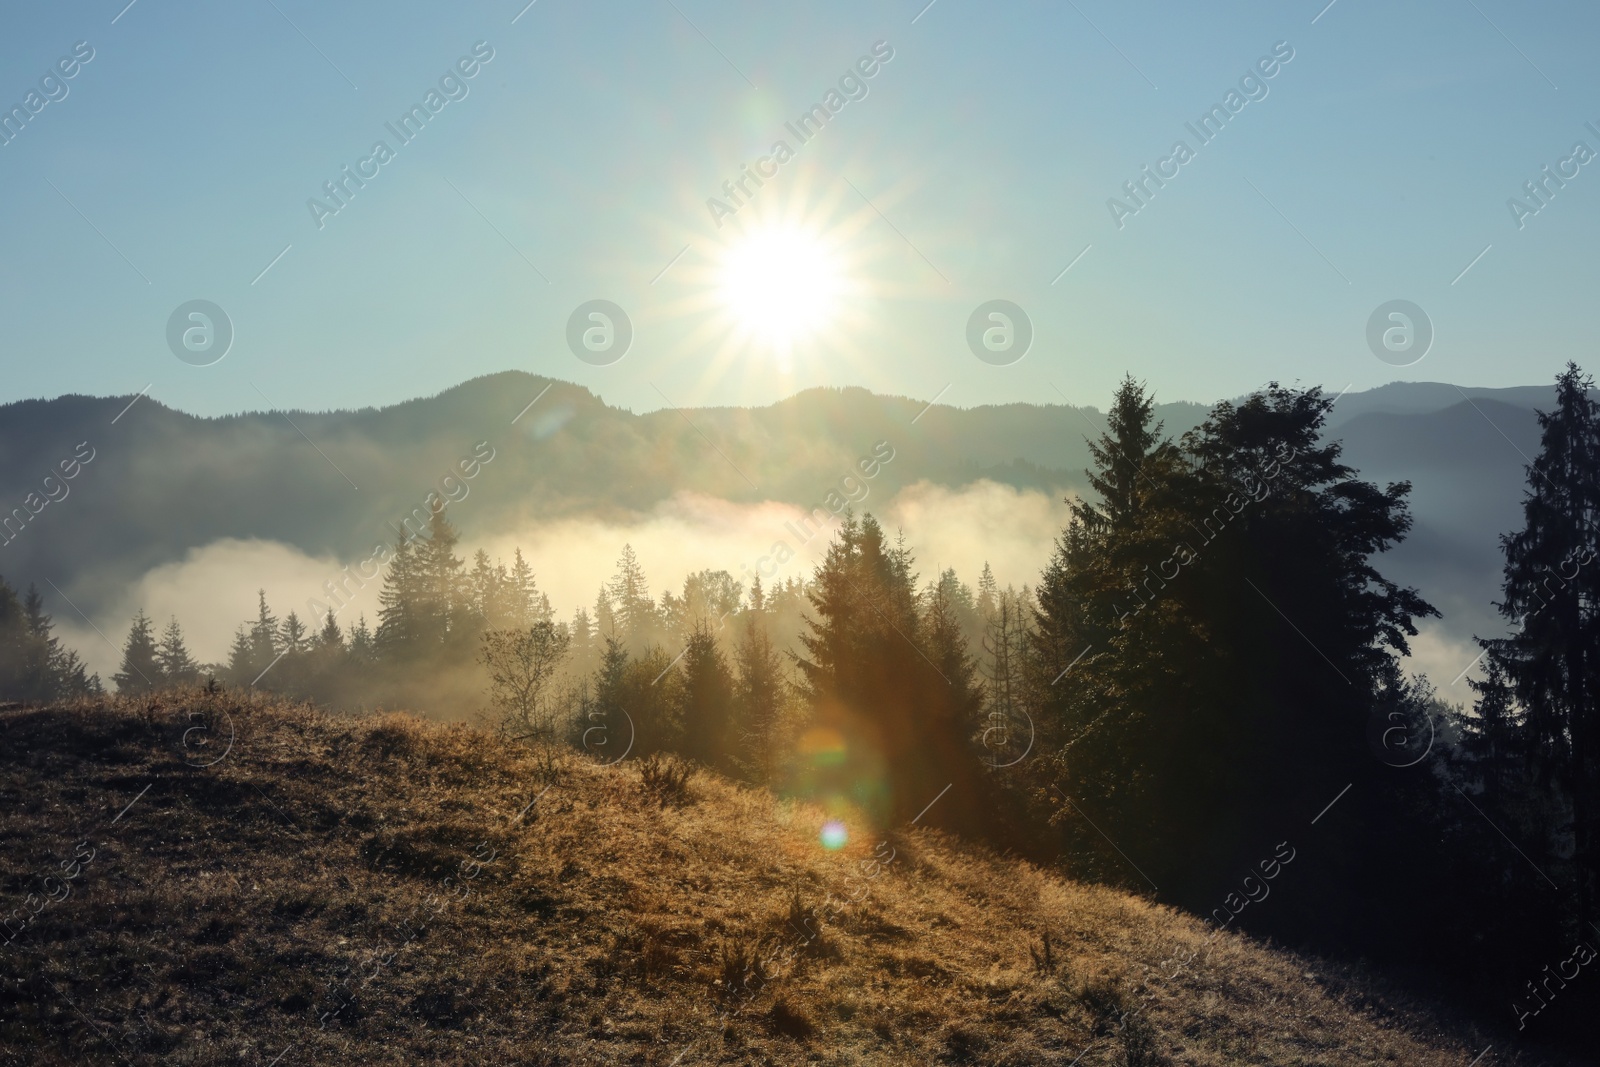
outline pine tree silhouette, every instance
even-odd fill
[[[1541,451],[1529,467],[1523,530],[1502,537],[1505,564],[1500,614],[1517,625],[1511,636],[1484,640],[1489,677],[1475,686],[1481,696],[1482,728],[1497,751],[1523,761],[1538,785],[1552,789],[1571,805],[1571,845],[1579,882],[1579,911],[1587,915],[1595,901],[1600,858],[1596,853],[1596,820],[1600,813],[1600,588],[1600,406],[1593,395],[1594,381],[1571,362],[1557,378],[1556,408],[1538,415],[1542,432]]]
[[[141,609],[134,618],[124,645],[121,668],[112,676],[119,692],[133,694],[148,693],[160,687],[165,680],[159,659],[151,621]]]
[[[191,685],[199,680],[199,668],[186,646],[178,619],[173,615],[169,620],[157,649],[157,659],[165,685]]]

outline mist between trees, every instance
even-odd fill
[[[507,566],[480,552],[466,562],[442,506],[433,510],[425,537],[403,532],[385,568],[375,623],[276,617],[262,595],[256,619],[239,628],[227,663],[194,664],[175,619],[161,633],[141,612],[129,631],[116,687],[131,692],[204,680],[270,689],[341,710],[406,707],[439,717],[476,716],[510,745],[580,746],[597,725],[635,758],[666,753],[792,797],[845,806],[857,822],[891,828],[948,785],[949,793],[925,824],[1062,869],[1204,912],[1251,874],[1262,841],[1290,840],[1318,815],[1318,841],[1270,907],[1242,911],[1239,925],[1321,951],[1403,962],[1504,1015],[1517,981],[1569,947],[1595,912],[1600,670],[1600,567],[1586,566],[1600,544],[1600,411],[1589,378],[1569,364],[1528,476],[1524,529],[1505,536],[1504,636],[1488,638],[1474,706],[1450,706],[1399,665],[1420,618],[1438,614],[1417,592],[1384,578],[1379,558],[1409,532],[1408,485],[1364,482],[1323,434],[1329,396],[1274,384],[1236,403],[1218,403],[1203,423],[1175,440],[1164,436],[1145,386],[1125,380],[1092,453],[1091,497],[1077,501],[1035,586],[1001,589],[986,566],[973,587],[950,569],[924,579],[905,537],[888,534],[871,514],[845,513],[822,560],[808,576],[746,586],[724,570],[701,570],[657,597],[629,545],[589,607],[558,620],[520,549]],[[0,591],[0,678],[10,699],[51,700],[99,686],[51,637],[41,598]],[[1437,739],[1425,756],[1398,768],[1368,741],[1373,719],[1411,723]],[[1553,1039],[1597,1008],[1596,991],[1574,986],[1527,1028]],[[1198,528],[1212,535],[1136,612],[1127,597]]]

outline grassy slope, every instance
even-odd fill
[[[558,780],[519,821],[516,814],[542,789],[530,759],[502,751],[480,733],[395,718],[350,722],[282,706],[191,696],[182,710],[170,701],[0,713],[0,920],[84,841],[96,851],[64,900],[49,904],[0,954],[0,1063],[270,1064],[342,1063],[674,1063],[1067,1063],[1094,1042],[1081,1064],[1125,1063],[1130,1041],[1104,1021],[1117,1005],[1141,1008],[1126,1032],[1177,1063],[1465,1065],[1487,1041],[1477,1034],[1440,1034],[1347,974],[1226,934],[1180,978],[1141,987],[1146,968],[1205,940],[1207,927],[1168,908],[955,847],[928,831],[893,835],[894,860],[869,879],[859,869],[876,841],[825,854],[815,844],[820,814],[701,774],[686,805],[662,807],[643,788],[636,760],[609,769],[569,756]],[[720,984],[741,974],[730,958],[759,947],[794,954],[754,995]],[[805,905],[860,896],[836,910],[809,944],[788,922],[794,890]],[[233,749],[212,767],[228,729],[190,735],[187,709],[209,701],[232,717]],[[465,863],[494,849],[461,901],[447,899]],[[343,967],[349,1004],[320,1029]],[[1057,966],[1046,972],[1029,955],[1048,930]]]

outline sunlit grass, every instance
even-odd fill
[[[861,833],[832,852],[816,846],[825,812],[705,773],[694,776],[684,805],[664,807],[647,794],[637,759],[606,767],[566,751],[547,790],[531,754],[476,731],[390,716],[362,721],[327,717],[300,706],[230,692],[88,702],[74,709],[0,711],[0,774],[19,801],[0,810],[0,879],[19,886],[74,840],[64,827],[94,824],[95,874],[0,953],[0,984],[24,992],[0,1018],[0,1050],[28,1048],[28,1062],[268,1062],[291,1046],[296,1062],[431,1063],[804,1063],[1067,1062],[1093,1045],[1101,1063],[1123,1062],[1113,1012],[1131,1012],[1126,1030],[1199,1067],[1236,1063],[1245,1047],[1258,1062],[1461,1067],[1482,1045],[1447,1036],[1360,972],[1294,956],[1110,888],[1087,886],[911,828]],[[250,747],[202,770],[185,770],[172,751],[196,704],[227,711]],[[1199,950],[1185,974],[1151,985],[1161,963],[1182,948]],[[92,1006],[99,1031],[63,1007],[65,997]],[[892,837],[894,857],[865,863],[881,833]],[[459,874],[472,858],[487,859],[475,874]]]

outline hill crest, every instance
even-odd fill
[[[931,831],[905,827],[826,851],[816,842],[821,811],[698,773],[681,799],[657,787],[638,760],[606,767],[565,752],[545,782],[535,760],[467,727],[439,727],[398,716],[346,721],[240,693],[193,694],[0,713],[1,855],[8,912],[66,857],[79,856],[78,874],[0,949],[0,1054],[42,1065],[102,1057],[197,1062],[530,1063],[1047,1063],[1084,1055],[1082,1063],[1400,1063],[1460,1067],[1486,1040],[1468,1028],[1449,1033],[1352,972],[1307,960],[1111,889],[1076,884],[1012,860],[961,848]]]

